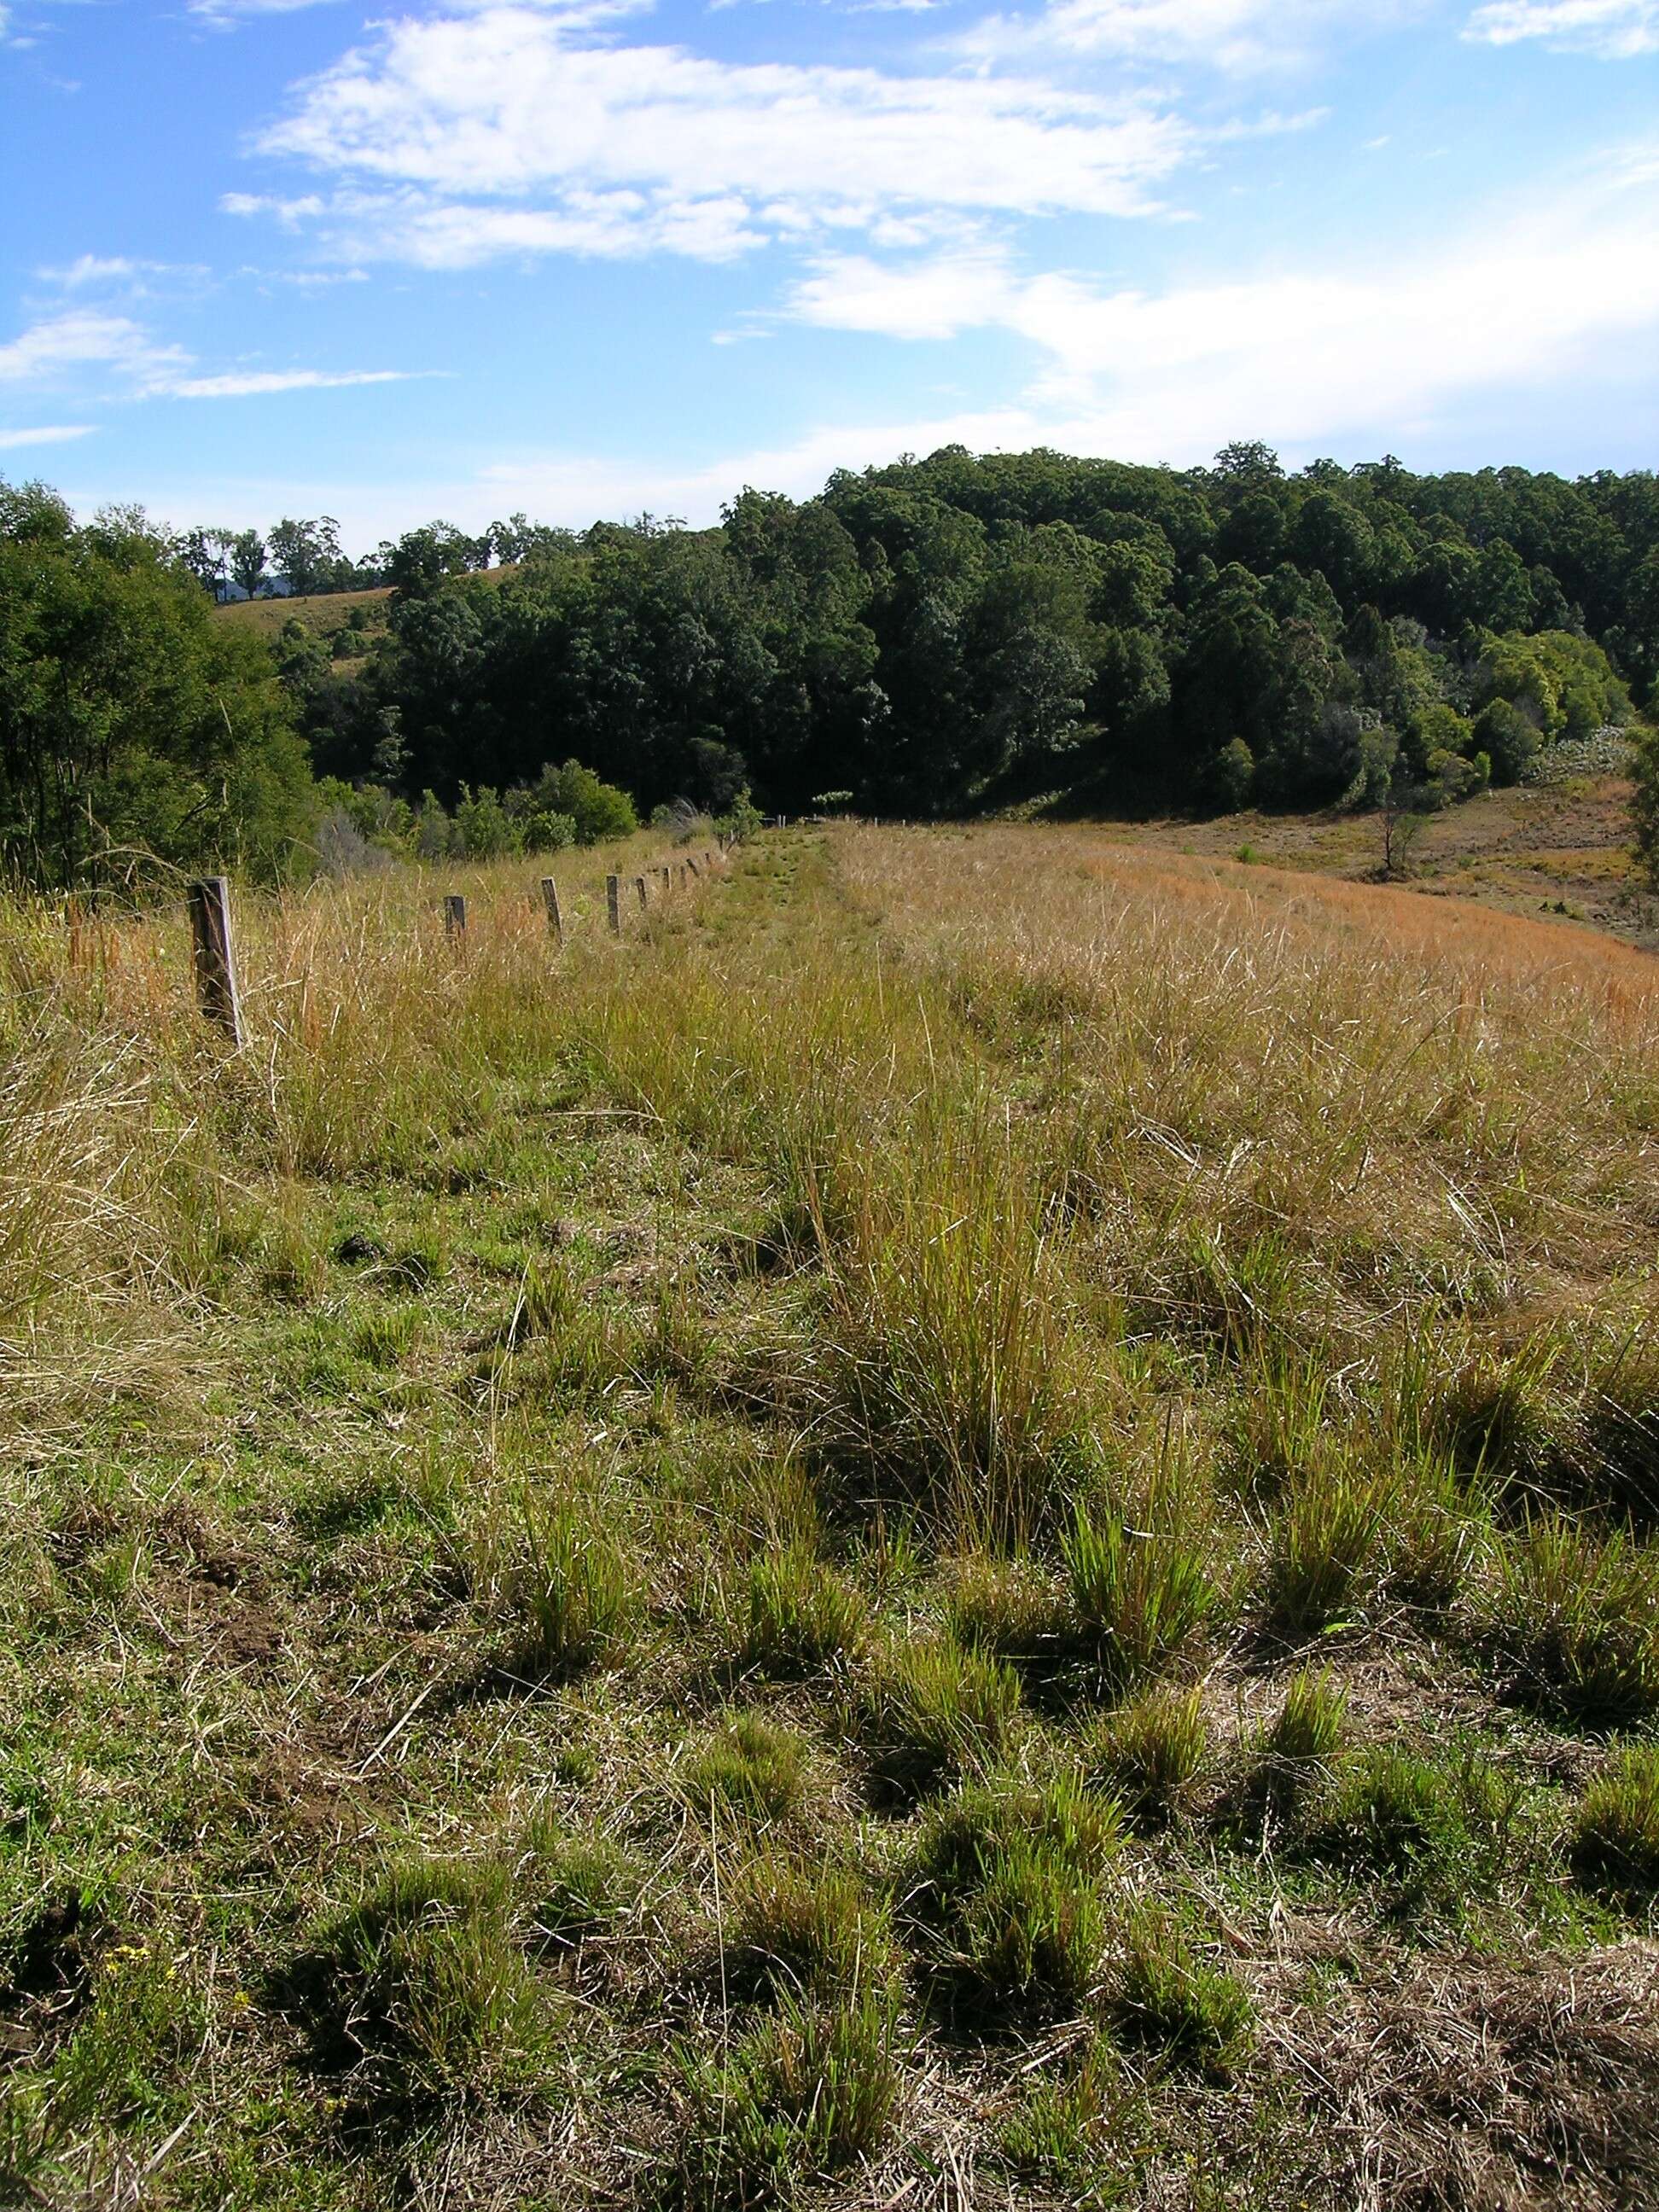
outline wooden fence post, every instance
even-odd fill
[[[670,893],[672,887],[672,873],[670,866],[666,864],[662,864],[658,867],[657,872],[660,878],[662,893],[665,896]]]
[[[238,1049],[243,1044],[243,1029],[231,931],[227,878],[218,876],[191,882],[188,896],[193,940],[198,1004],[203,1016],[225,1028]]]
[[[446,895],[444,902],[446,935],[451,945],[464,944],[466,929],[466,902],[464,895],[453,893]]]
[[[562,946],[564,940],[562,916],[555,878],[550,876],[541,878],[540,889],[550,929],[558,944]]]
[[[647,878],[643,873],[635,878],[635,886],[639,904],[642,910],[647,908],[648,902],[648,892]]]
[[[685,865],[692,877],[700,878],[702,872],[701,866],[696,859],[688,855]]]
[[[612,933],[619,936],[621,932],[620,876],[613,872],[606,876],[606,895],[608,922]]]

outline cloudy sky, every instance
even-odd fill
[[[1418,468],[1512,461],[1572,471],[1659,463],[1659,0],[442,0],[374,10],[339,0],[0,0],[0,473],[46,476],[82,507],[137,498],[175,523],[267,524],[282,513],[333,513],[355,550],[436,514],[472,528],[513,509],[570,523],[648,509],[705,520],[744,483],[805,494],[830,471],[957,440],[978,449],[1036,444],[1182,465],[1239,436],[1272,441],[1291,461],[1397,453]]]

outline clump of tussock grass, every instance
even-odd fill
[[[953,1549],[1008,1547],[1051,1522],[1064,1505],[1060,1462],[1086,1412],[1065,1273],[1042,1225],[1041,1203],[1026,1164],[974,1101],[939,1108],[908,1134],[907,1155],[845,1158],[838,1171],[852,1193],[826,1283],[826,1346],[814,1428],[823,1450],[855,1481],[908,1498]]]
[[[866,1985],[836,2001],[824,2003],[782,1996],[775,2010],[720,2057],[690,2051],[679,2053],[683,2123],[674,2193],[678,2201],[699,2212],[752,2212],[752,2207],[790,2203],[805,2185],[833,2178],[881,2148],[901,2091],[900,2030],[896,1990]]]
[[[879,1790],[898,1798],[913,1798],[998,1762],[1011,1746],[1022,1705],[1018,1677],[1003,1661],[962,1646],[949,1635],[937,1635],[891,1645],[871,1662],[858,1692],[855,1725]]]
[[[744,1869],[732,1893],[722,1945],[724,1985],[732,1996],[774,1997],[781,1993],[823,1999],[864,1987],[886,1987],[896,1970],[896,1954],[888,1915],[851,1867],[764,1853]]]
[[[1089,1768],[1140,1823],[1152,1825],[1170,1820],[1188,1799],[1206,1759],[1209,1745],[1201,1687],[1182,1692],[1158,1686],[1106,1717],[1091,1735],[1084,1755]]]
[[[1188,1235],[1180,1270],[1157,1302],[1164,1309],[1161,1316],[1214,1346],[1224,1359],[1246,1366],[1281,1359],[1317,1327],[1317,1315],[1308,1309],[1329,1303],[1322,1295],[1314,1297],[1306,1261],[1279,1232],[1262,1229],[1230,1248],[1220,1231],[1197,1228]]]
[[[413,1857],[393,1863],[357,1903],[325,1926],[315,1950],[300,1962],[292,1980],[309,1997],[306,2021],[325,2063],[355,2074],[362,2097],[410,2110],[423,2100],[465,2097],[503,2086],[528,2064],[546,2029],[536,1991],[514,1934],[512,1877],[501,1862]]]
[[[1511,1669],[1516,1686],[1539,1703],[1585,1725],[1615,1726],[1642,1720],[1659,1708],[1659,1546],[1638,1543],[1620,1529],[1602,1535],[1557,1513],[1532,1517],[1518,1534],[1498,1547],[1495,1577],[1486,1600],[1485,1634]]]
[[[935,1991],[951,2014],[994,2024],[1078,2008],[1097,1982],[1108,1925],[1105,1884],[1121,1840],[1121,1814],[1114,1803],[1063,1776],[1040,1786],[1000,1779],[975,1784],[930,1811],[913,1857],[902,1910],[924,1946]]]
[[[1285,1766],[1305,1771],[1328,1765],[1342,1747],[1347,1728],[1347,1692],[1338,1678],[1328,1670],[1303,1668],[1289,1679],[1279,1712],[1263,1738],[1262,1749],[1267,1758]]]
[[[1120,1695],[1151,1674],[1163,1670],[1190,1654],[1224,1604],[1224,1593],[1212,1575],[1211,1552],[1177,1522],[1163,1529],[1133,1529],[1115,1512],[1097,1513],[1080,1502],[1061,1545],[1071,1600],[1073,1632],[1087,1650],[1109,1687]]]
[[[1267,1574],[1267,1597],[1270,1619],[1285,1634],[1299,1638],[1317,1632],[1349,1616],[1365,1595],[1367,1572],[1376,1551],[1385,1506],[1375,1480],[1354,1473],[1323,1472],[1304,1475],[1294,1486],[1277,1515]]]
[[[1061,1598],[1050,1574],[1029,1557],[1010,1559],[977,1552],[950,1564],[945,1595],[945,1620],[951,1633],[963,1646],[1024,1662],[1060,1650],[1065,1619]]]
[[[999,2128],[998,2144],[1002,2155],[1022,2178],[1046,2179],[1071,2189],[1079,2203],[1085,2203],[1100,2187],[1102,2154],[1113,2141],[1115,2127],[1132,2101],[1116,2052],[1103,2035],[1092,2035],[1078,2052],[1067,2055],[1054,2071],[1042,2071],[1029,2081],[1021,2097]]]
[[[1659,1743],[1646,1741],[1626,1745],[1615,1752],[1586,1788],[1575,1818],[1571,1846],[1574,1868],[1581,1880],[1620,1896],[1634,1897],[1659,1889]]]
[[[484,1574],[518,1625],[520,1638],[514,1664],[524,1672],[556,1676],[613,1661],[623,1651],[641,1616],[641,1601],[634,1561],[624,1547],[602,1527],[595,1501],[567,1497],[542,1499],[526,1492],[517,1535],[497,1536],[487,1524],[483,1539]],[[504,1559],[498,1555],[502,1543],[512,1545]]]
[[[820,1559],[811,1544],[797,1539],[779,1550],[759,1553],[750,1563],[745,1586],[746,1606],[738,1650],[742,1662],[763,1675],[777,1678],[804,1677],[842,1656],[855,1657],[869,1634],[869,1608],[860,1593]]]
[[[575,1829],[544,1814],[532,1820],[525,1832],[514,1875],[525,1900],[525,1915],[534,1939],[551,1948],[562,1950],[608,1932],[635,1909],[645,1887],[644,1873],[632,1854],[604,1832]]]
[[[713,1809],[762,1826],[785,1821],[802,1806],[807,1790],[807,1746],[799,1734],[753,1711],[741,1711],[733,1714],[690,1753],[681,1771],[681,1788],[689,1802],[707,1814]]]
[[[1308,1827],[1305,1846],[1316,1856],[1337,1861],[1356,1874],[1378,1878],[1391,1887],[1405,1910],[1425,1905],[1456,1912],[1468,1899],[1492,1895],[1524,1848],[1522,1792],[1468,1742],[1437,1756],[1398,1743],[1370,1746],[1356,1753],[1336,1774],[1330,1795]]]
[[[1179,1917],[1158,1903],[1142,1900],[1124,1917],[1110,1988],[1110,2007],[1119,2033],[1158,2048],[1171,2057],[1224,2073],[1241,2054],[1255,2021],[1255,2008],[1248,1992],[1234,1975],[1204,1959]]]

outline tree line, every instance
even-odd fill
[[[373,572],[392,586],[380,621],[361,608],[333,635],[299,608],[269,655],[210,609],[220,587],[193,532],[173,538],[128,514],[77,526],[40,487],[25,487],[0,508],[0,557],[60,572],[55,592],[181,594],[177,653],[218,702],[220,730],[179,738],[181,771],[206,790],[208,757],[270,756],[270,783],[255,808],[228,771],[187,820],[216,836],[234,819],[249,854],[301,848],[315,831],[277,823],[299,769],[297,813],[346,808],[369,842],[552,837],[554,764],[579,763],[646,811],[681,801],[720,812],[745,797],[792,814],[826,805],[922,817],[1042,805],[1062,811],[1364,805],[1422,810],[1526,775],[1548,745],[1641,725],[1659,686],[1659,479],[1647,471],[1566,478],[1513,468],[1419,476],[1391,457],[1349,469],[1322,460],[1291,474],[1264,445],[1238,444],[1204,468],[1175,471],[1043,451],[976,457],[959,447],[831,479],[815,499],[743,490],[709,530],[648,518],[569,532],[514,520],[476,538],[437,522],[378,550]],[[131,719],[138,758],[155,759],[138,701],[94,711],[86,665],[76,738],[88,759],[52,797],[27,763],[48,728],[6,617],[4,842],[15,866],[28,838],[65,866],[76,810],[113,836],[134,787],[114,732]],[[362,580],[325,519],[281,526],[280,574],[294,588],[344,589]]]

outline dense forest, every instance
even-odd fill
[[[959,447],[831,480],[806,502],[744,489],[707,531],[651,520],[564,532],[514,520],[476,538],[437,523],[353,564],[327,518],[274,529],[287,586],[341,591],[383,576],[392,595],[327,637],[301,614],[280,628],[274,685],[259,665],[265,648],[211,613],[239,545],[244,589],[261,588],[266,546],[255,532],[166,534],[120,514],[79,528],[40,487],[0,493],[0,801],[12,864],[36,875],[71,873],[95,842],[146,836],[181,859],[207,838],[270,866],[284,838],[303,842],[292,729],[303,737],[328,805],[407,837],[471,811],[480,840],[557,842],[570,833],[568,778],[577,763],[647,809],[682,799],[719,812],[749,792],[765,808],[949,815],[1042,802],[1066,811],[1389,804],[1430,808],[1525,775],[1542,747],[1638,722],[1659,690],[1659,480],[1650,471],[1567,480],[1514,468],[1419,477],[1391,458],[1349,469],[1325,460],[1289,475],[1266,447],[1241,444],[1185,472],[1038,452],[977,457]],[[172,747],[181,781],[172,818],[156,793]]]

